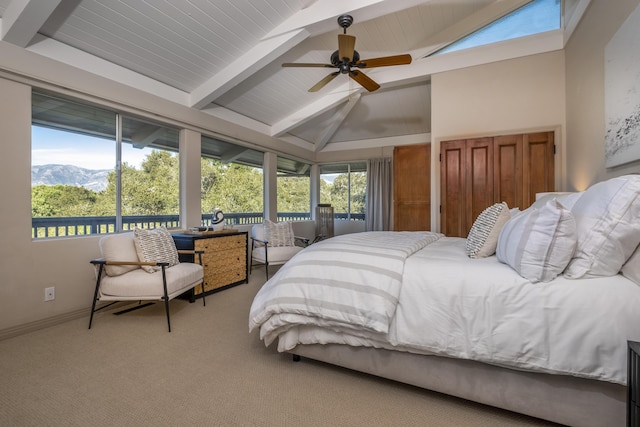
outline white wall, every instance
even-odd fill
[[[605,169],[605,155],[604,74],[605,70],[604,51],[606,45],[628,16],[639,4],[639,0],[592,0],[583,18],[566,47],[567,143],[567,190],[582,190],[594,183],[611,177],[640,172],[640,162],[638,161],[615,168]],[[640,41],[640,28],[637,32]]]
[[[565,124],[564,75],[565,68],[563,51],[557,51],[436,74],[432,78],[432,230],[439,230],[440,218],[439,212],[440,198],[440,142],[465,137],[486,136],[545,130],[556,131],[556,190],[563,190],[563,184],[561,178],[564,174],[563,145]]]

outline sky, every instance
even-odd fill
[[[67,165],[73,165],[84,168],[97,170],[104,169],[115,169],[115,141],[39,127],[32,125],[32,165],[58,164]],[[134,148],[129,144],[123,144],[122,151],[122,160],[130,165],[139,167],[146,156],[152,150]]]

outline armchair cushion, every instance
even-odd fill
[[[269,220],[264,220],[264,231],[265,237],[268,242],[268,246],[275,247],[286,247],[295,245],[294,235],[291,222],[287,222],[275,223]]]
[[[100,285],[100,299],[104,300],[115,299],[113,300],[140,299],[163,299],[163,288],[162,271],[157,271],[150,274],[138,268],[136,271],[132,271],[127,274],[114,277],[110,276],[104,276]],[[203,280],[203,270],[202,265],[184,262],[165,269],[167,281],[167,294],[170,299],[192,288]]]
[[[134,242],[134,232],[129,232],[110,235],[104,237],[100,239],[99,244],[102,256],[106,261],[128,261],[139,262],[138,256]],[[109,276],[115,277],[140,268],[138,265],[105,265],[105,273]]]
[[[281,247],[272,247],[268,248],[268,261],[270,265],[274,265],[283,264],[293,257],[293,256],[305,248],[298,246],[283,246]],[[265,262],[265,246],[255,247],[252,252],[252,258],[257,261],[263,263]]]
[[[169,263],[169,267],[179,264],[178,253],[173,239],[171,235],[165,227],[160,227],[155,229],[143,229],[137,228],[134,230],[135,246],[139,260],[143,262],[165,262]],[[147,273],[152,273],[161,269],[157,266],[141,266]]]

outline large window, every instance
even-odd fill
[[[311,219],[310,208],[310,165],[279,156],[278,161],[277,190],[277,205],[278,219],[293,221]]]
[[[366,171],[367,167],[366,162],[356,162],[354,163],[320,165],[320,203],[333,205],[334,211],[334,215],[335,219],[351,220],[365,220],[366,198]]]
[[[201,186],[202,226],[211,226],[211,215],[217,207],[224,212],[225,223],[229,225],[253,223],[259,223],[263,221],[263,175],[262,171],[263,153],[256,150],[243,147],[215,138],[207,136],[202,136],[201,143],[202,150],[201,165]]]
[[[32,238],[71,236],[112,232],[140,227],[147,228],[163,225],[174,227],[179,225],[179,205],[178,130],[155,123],[127,116],[85,103],[46,94],[33,92],[32,100]]]

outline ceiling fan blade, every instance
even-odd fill
[[[325,77],[307,91],[310,92],[317,92],[330,82],[338,75],[341,73],[339,72],[333,72]]]
[[[370,68],[387,66],[400,65],[406,65],[411,63],[412,59],[411,55],[407,54],[402,54],[404,55],[399,55],[368,59],[358,61],[355,66],[359,68]]]
[[[314,67],[331,68],[335,68],[335,66],[331,64],[310,63],[284,63],[283,62],[282,67]]]
[[[380,85],[360,71],[352,70],[349,74],[351,78],[357,82],[370,92],[372,92],[380,88]]]
[[[351,62],[353,59],[355,49],[355,45],[356,37],[351,35],[343,34],[338,34],[339,54],[339,58],[342,62],[347,57],[347,62]]]

